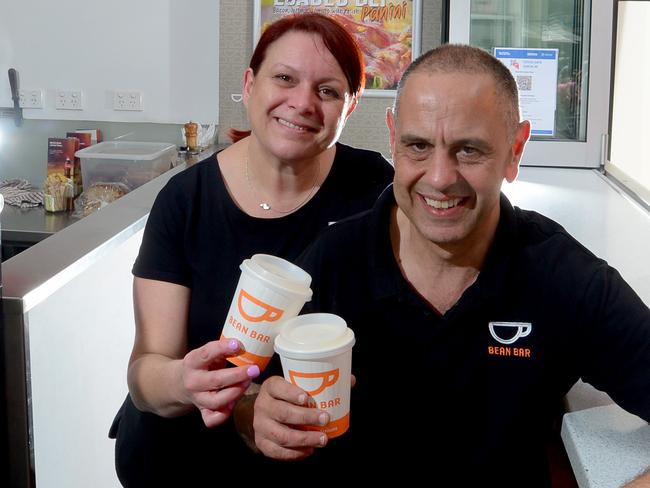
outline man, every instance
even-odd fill
[[[537,213],[513,208],[499,190],[503,181],[513,182],[531,128],[528,121],[520,122],[516,85],[508,70],[489,54],[472,47],[446,45],[422,55],[405,73],[399,85],[394,109],[386,115],[396,173],[393,187],[385,192],[371,211],[333,225],[305,254],[299,263],[312,274],[315,295],[310,309],[340,314],[357,335],[352,364],[357,383],[353,391],[349,432],[328,443],[321,433],[297,430],[302,425],[327,423],[326,413],[305,407],[305,392],[277,377],[265,381],[254,405],[255,444],[267,456],[279,459],[309,459],[294,466],[350,464],[362,473],[398,472],[406,482],[412,473],[453,481],[440,486],[550,486],[546,449],[563,395],[580,378],[609,393],[622,407],[650,421],[650,312],[617,272],[570,237],[562,227]]]

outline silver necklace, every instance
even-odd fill
[[[320,174],[320,161],[318,161],[317,169],[315,174],[315,178],[313,181],[312,186],[306,197],[295,206],[288,210],[281,210],[272,207],[268,200],[263,200],[261,201],[256,190],[251,181],[249,169],[249,158],[246,156],[245,165],[245,176],[249,187],[253,193],[256,200],[260,201],[258,206],[265,211],[273,211],[282,214],[288,214],[303,206],[311,197],[316,189]]]

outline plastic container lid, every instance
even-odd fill
[[[273,289],[278,291],[284,294],[289,293],[303,297],[308,301],[311,299],[312,291],[310,287],[311,281],[311,276],[304,270],[290,262],[275,256],[264,254],[255,254],[249,259],[245,259],[240,266],[241,270],[251,273],[264,282]]]
[[[161,156],[171,150],[175,150],[175,145],[167,143],[153,142],[113,141],[105,141],[76,151],[75,156],[81,158],[92,158],[132,160],[152,160]]]
[[[274,344],[275,351],[282,356],[295,359],[316,359],[335,356],[351,349],[355,342],[354,332],[348,327],[344,319],[334,314],[324,313],[312,313],[298,316],[287,321],[283,326],[280,333],[276,338]]]

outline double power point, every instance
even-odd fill
[[[40,89],[20,89],[19,92],[19,106],[22,108],[39,109],[43,109],[43,91]]]
[[[58,110],[83,110],[83,94],[81,90],[56,90],[55,103],[55,108]]]
[[[113,109],[117,111],[143,111],[143,96],[141,91],[130,90],[132,91],[114,91],[114,98]]]

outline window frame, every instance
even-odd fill
[[[520,164],[530,166],[565,167],[603,168],[606,161],[610,114],[611,59],[612,55],[613,16],[614,6],[612,0],[585,0],[584,19],[590,19],[589,30],[586,34],[587,38],[584,42],[589,43],[589,66],[587,82],[588,86],[586,113],[581,113],[581,117],[586,117],[587,130],[585,142],[576,141],[530,140],[527,146]],[[470,39],[470,0],[453,0],[448,2],[448,42],[468,44]]]

